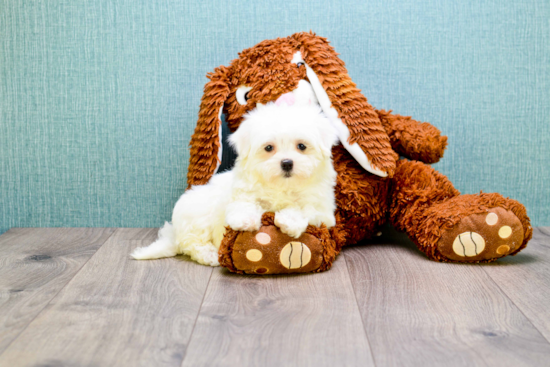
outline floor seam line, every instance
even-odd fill
[[[545,336],[533,322],[523,311],[514,301],[504,290],[493,278],[483,267],[483,266],[478,264],[479,267],[481,267],[483,271],[496,286],[502,293],[502,294],[507,297],[510,301],[516,308],[542,337],[545,340],[550,344],[550,340],[548,340]]]
[[[214,270],[212,267],[211,272],[211,273],[209,277],[205,291],[201,300],[201,302],[194,322],[185,351],[184,355],[180,364],[180,366],[182,366],[187,356],[187,353],[191,344],[191,342],[193,338],[194,332],[197,322],[202,310],[203,303],[207,293]]]
[[[361,310],[358,303],[356,292],[350,273],[348,264],[347,257],[344,252],[345,251],[342,251],[342,255],[344,258],[346,265],[346,270],[352,289],[353,294],[354,296],[355,302],[361,321],[362,328],[366,339],[369,346],[369,349],[372,361],[374,366],[378,366],[377,365],[375,361],[374,354],[371,344],[371,343],[366,331],[365,324]]]

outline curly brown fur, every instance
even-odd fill
[[[388,191],[390,178],[381,178],[367,172],[353,159],[349,155],[342,145],[338,145],[333,148],[333,160],[335,169],[337,173],[337,181],[335,192],[337,206],[336,215],[337,223],[341,224],[346,234],[346,244],[354,244],[372,235],[377,227],[385,223],[388,206]]]
[[[310,33],[300,33],[290,36],[299,41],[301,53],[305,61],[317,74],[340,118],[350,131],[349,143],[356,143],[363,149],[373,166],[387,173],[390,178],[395,170],[396,158],[388,137],[375,110],[361,93],[349,76],[344,63],[326,39]]]
[[[412,119],[411,117],[392,114],[392,111],[376,110],[384,127],[390,138],[392,148],[398,153],[408,158],[428,163],[437,163],[442,156],[447,145],[447,136],[441,136],[440,130],[428,123],[421,123]]]
[[[215,171],[218,164],[219,135],[219,111],[222,106],[230,131],[235,131],[239,126],[245,113],[255,108],[256,104],[274,101],[282,95],[295,89],[301,79],[307,80],[306,69],[291,62],[294,54],[299,50],[305,62],[314,70],[340,118],[350,131],[349,143],[357,143],[374,166],[388,173],[388,178],[382,178],[365,171],[341,144],[333,148],[334,167],[337,172],[337,183],[335,191],[337,228],[329,232],[335,247],[327,242],[328,259],[332,258],[331,251],[336,254],[344,244],[353,244],[371,236],[389,218],[396,228],[406,232],[431,259],[444,261],[448,260],[437,250],[436,244],[445,228],[455,225],[465,216],[498,206],[512,210],[522,223],[525,236],[523,244],[515,253],[524,248],[531,235],[531,228],[524,207],[519,203],[496,194],[484,194],[472,196],[461,196],[446,177],[421,162],[409,161],[397,161],[398,154],[427,163],[437,162],[443,155],[448,140],[434,126],[382,110],[374,110],[350,78],[344,64],[327,40],[312,33],[298,33],[288,37],[264,41],[244,51],[227,67],[218,67],[210,76],[202,99],[197,126],[191,140],[191,155],[188,176],[188,186],[206,183]],[[237,271],[232,264],[231,251],[236,232],[229,230],[220,249],[220,263],[233,271]],[[238,104],[235,92],[241,84],[251,87],[246,105]]]
[[[418,223],[417,213],[422,212],[433,205],[461,194],[457,191],[447,177],[421,162],[404,160],[398,162],[396,173],[392,181],[391,200],[389,215],[392,225],[397,229],[405,232],[410,235],[415,233]]]
[[[504,197],[497,193],[473,195],[462,195],[454,187],[447,177],[421,162],[403,160],[398,162],[396,173],[393,179],[392,185],[390,215],[391,222],[397,229],[406,233],[430,259],[440,261],[451,261],[438,250],[437,244],[445,230],[451,229],[468,215],[486,213],[489,209],[499,207],[513,212],[521,222],[524,232],[523,244],[511,254],[517,253],[523,249],[532,236],[532,229],[524,206],[517,201]],[[483,261],[490,262],[497,258],[492,258]],[[461,262],[469,262],[465,260]]]
[[[190,161],[188,169],[188,188],[192,185],[201,185],[207,183],[211,177],[219,163],[217,153],[220,148],[219,129],[221,122],[218,117],[218,114],[229,94],[230,90],[226,82],[229,72],[228,68],[221,66],[207,77],[211,80],[205,86],[199,113],[199,117],[195,131],[191,138],[190,145]]]
[[[454,261],[441,254],[436,245],[441,237],[442,232],[452,228],[464,218],[473,214],[478,214],[487,213],[490,209],[498,207],[511,211],[520,219],[524,232],[524,237],[522,245],[509,255],[514,255],[526,247],[527,243],[532,237],[532,228],[524,206],[513,199],[505,198],[501,195],[497,193],[481,193],[478,195],[461,195],[429,208],[421,214],[416,214],[419,225],[415,228],[409,229],[417,234],[411,238],[424,253],[433,260],[440,261]],[[480,262],[492,262],[498,258],[494,257]]]
[[[295,52],[300,51],[304,59],[318,76],[340,117],[350,130],[349,143],[357,143],[362,148],[374,167],[386,172],[391,176],[395,168],[396,155],[392,149],[389,138],[376,112],[357,88],[350,78],[344,65],[326,39],[311,33],[298,33],[288,37],[263,41],[257,45],[241,52],[238,59],[232,61],[229,67],[218,67],[209,77],[211,81],[206,84],[200,107],[198,122],[190,143],[190,163],[188,171],[188,187],[206,183],[213,174],[218,164],[219,137],[218,133],[221,122],[218,116],[221,106],[226,115],[229,131],[235,131],[241,123],[243,115],[255,107],[257,103],[265,103],[276,100],[281,95],[296,89],[299,81],[306,78],[306,67],[298,67],[291,62]],[[242,85],[246,85],[252,88],[248,94],[249,98],[246,105],[239,104],[236,98],[236,89]]]
[[[219,261],[220,265],[235,273],[244,274],[244,272],[236,268],[233,262],[232,254],[235,241],[237,237],[240,232],[232,230],[228,225],[225,234],[218,251]]]

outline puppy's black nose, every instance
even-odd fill
[[[285,172],[289,172],[292,170],[293,166],[293,161],[289,159],[285,159],[281,161],[281,167]]]

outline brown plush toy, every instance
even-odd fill
[[[237,232],[228,228],[219,251],[220,264],[233,272],[267,274],[323,271],[328,269],[343,245],[354,244],[373,235],[388,220],[399,230],[405,232],[430,259],[440,261],[467,262],[490,262],[507,255],[514,255],[524,248],[533,233],[524,205],[498,194],[461,195],[447,178],[426,164],[437,162],[442,156],[448,140],[434,126],[372,107],[350,78],[344,64],[327,40],[312,33],[298,33],[288,37],[264,41],[244,51],[227,67],[221,66],[207,76],[210,80],[205,87],[196,128],[191,140],[191,153],[188,177],[188,186],[206,184],[221,164],[221,114],[225,114],[230,132],[237,129],[245,113],[255,108],[257,104],[275,101],[281,96],[296,89],[301,79],[310,83],[324,112],[337,129],[341,143],[333,148],[334,167],[338,174],[336,192],[336,228],[310,227],[299,239],[293,239],[279,231],[273,222],[273,213],[265,213],[262,226],[258,232]],[[410,159],[398,160],[399,154]]]

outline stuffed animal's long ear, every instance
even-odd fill
[[[325,38],[319,37],[312,33],[298,33],[291,36],[300,43],[300,50],[295,53],[292,61],[298,64],[305,63],[306,73],[322,108],[337,130],[340,141],[347,150],[364,169],[381,177],[392,176],[395,169],[396,161],[398,157],[392,149],[389,138],[381,123],[376,112],[350,78],[343,62]]]
[[[229,96],[230,90],[228,83],[230,71],[227,67],[222,66],[207,75],[210,80],[205,86],[203,96],[201,102],[198,121],[190,142],[190,161],[187,174],[188,188],[194,185],[201,185],[207,183],[212,176],[217,170],[221,162],[222,152],[222,128],[221,117],[223,110],[224,103]]]

